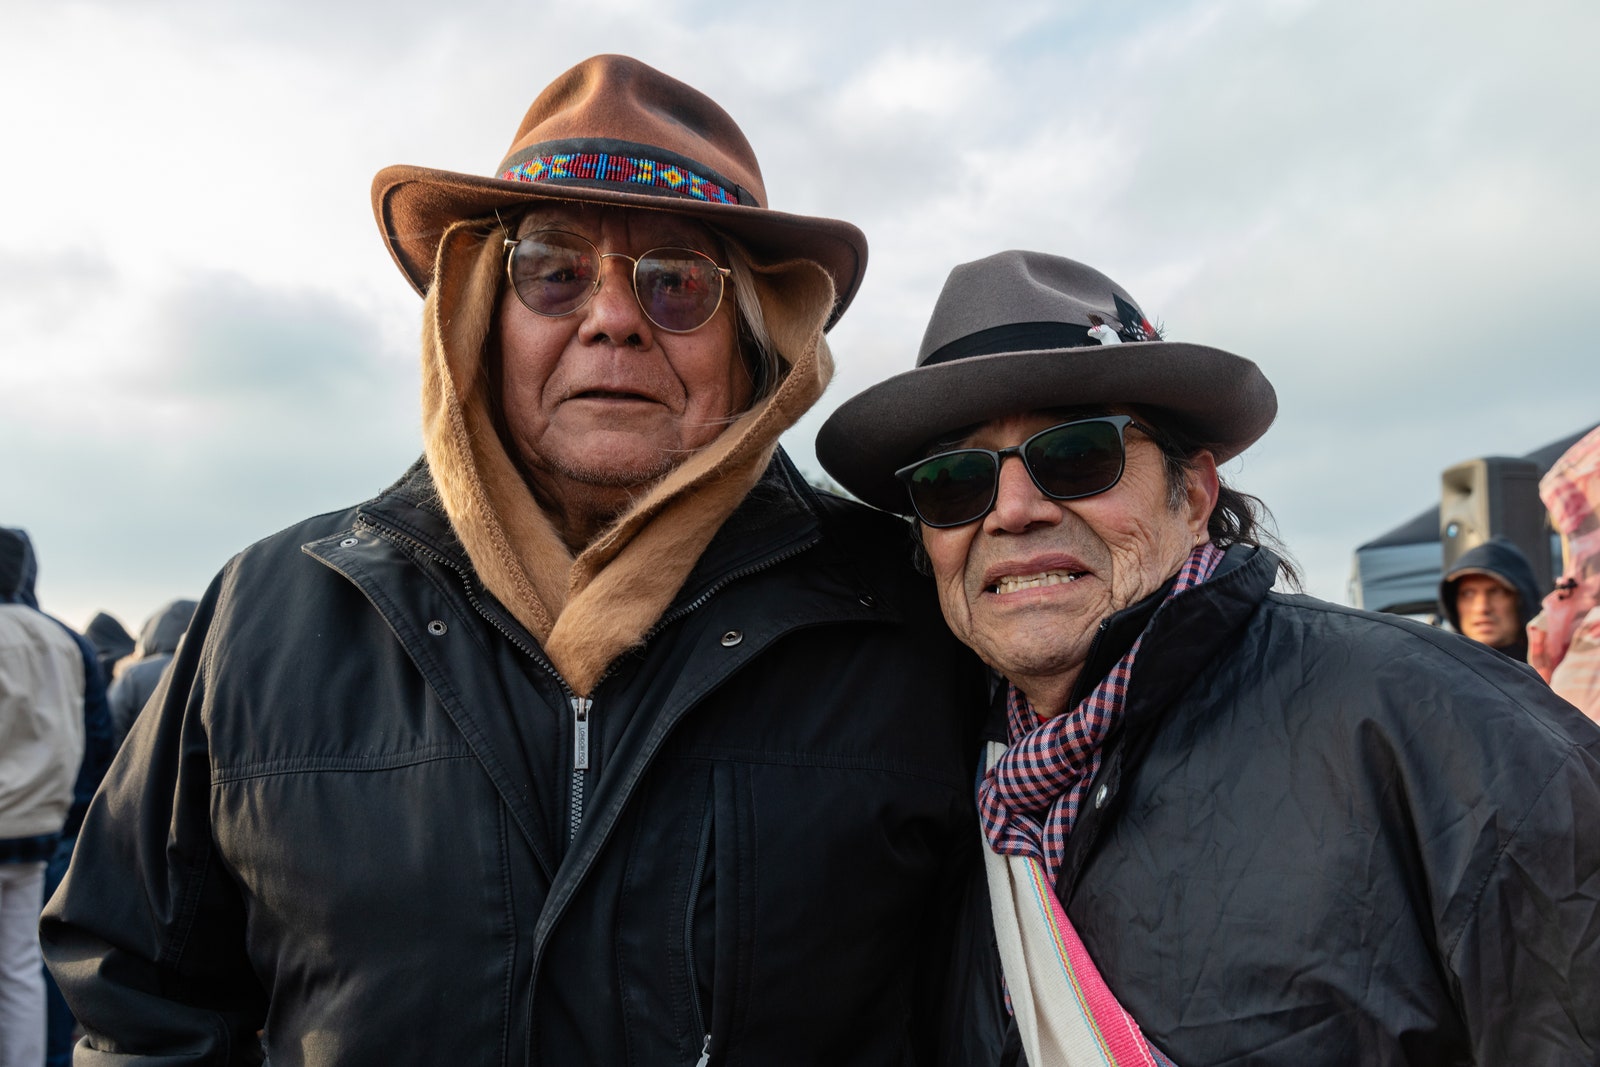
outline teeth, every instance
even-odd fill
[[[1082,576],[1081,573],[1054,571],[1025,576],[1010,576],[1000,579],[993,588],[998,594],[1005,594],[1027,589],[1049,586],[1073,582]]]

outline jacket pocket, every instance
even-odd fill
[[[710,819],[707,864],[711,879],[700,887],[699,921],[710,920],[713,956],[709,972],[702,966],[699,974],[709,981],[710,1009],[705,1031],[707,1039],[700,1063],[719,1065],[738,1043],[746,1005],[737,992],[750,988],[755,950],[754,935],[756,850],[750,770],[744,763],[720,761],[713,764],[709,811]]]
[[[754,886],[753,861],[755,819],[751,807],[751,773],[742,763],[712,759],[688,759],[660,764],[649,791],[633,806],[641,820],[631,828],[625,877],[614,910],[605,908],[604,935],[616,948],[618,1025],[626,1031],[630,1062],[725,1065],[739,1062],[740,1043],[749,1044],[741,1022],[750,1008],[746,992],[753,977]]]

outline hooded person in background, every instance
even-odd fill
[[[1463,553],[1443,575],[1439,589],[1439,607],[1453,629],[1516,660],[1526,662],[1528,650],[1527,624],[1539,609],[1540,594],[1530,561],[1512,541],[1497,536]]]
[[[105,719],[104,699],[93,657],[68,627],[38,611],[32,583],[37,572],[30,540],[21,531],[0,527],[0,1067],[36,1067],[47,1062],[49,1003],[36,930],[40,910],[52,885],[49,870],[64,850],[68,854],[88,799],[109,757],[109,731],[103,728],[90,746],[88,693],[96,690],[98,719]],[[69,1050],[71,1018],[66,1016]]]
[[[1092,267],[1046,253],[1014,251],[955,267],[938,299],[914,367],[842,404],[818,434],[817,457],[839,483],[869,503],[912,515],[950,626],[1006,679],[994,708],[988,766],[977,787],[995,925],[1020,1048],[1031,1066],[1169,1063],[1347,1067],[1352,1064],[1593,1064],[1600,1061],[1600,731],[1519,664],[1441,629],[1274,590],[1282,568],[1264,532],[1265,508],[1217,473],[1264,434],[1277,412],[1276,392],[1256,364],[1215,347],[1163,340],[1128,293]]]
[[[135,639],[115,617],[103,611],[95,614],[84,631],[84,636],[94,648],[101,676],[109,688],[114,678],[114,668],[118,662],[134,653],[137,643]]]
[[[812,490],[778,446],[778,436],[815,402],[832,373],[824,332],[856,294],[867,249],[855,226],[769,209],[754,152],[727,112],[700,92],[626,56],[598,56],[563,74],[534,100],[494,178],[392,166],[374,180],[373,207],[397,264],[425,297],[422,364],[425,458],[375,499],[269,536],[232,560],[202,599],[178,655],[135,725],[86,824],[83,846],[42,927],[48,958],[86,1028],[79,1066],[260,1061],[308,1065],[921,1064],[985,1062],[999,1045],[1000,992],[985,931],[956,924],[980,860],[970,793],[986,675],[940,621],[933,589],[906,564],[902,521]]]
[[[35,926],[44,898],[45,864],[53,854],[72,802],[74,781],[84,750],[83,706],[86,665],[75,642],[57,624],[19,598],[28,544],[13,530],[0,528],[0,1067],[37,1067],[45,1061],[46,993]]]
[[[198,602],[190,599],[175,599],[162,606],[145,621],[131,659],[118,664],[107,695],[116,741],[119,746],[126,737],[134,721],[156,688],[163,673],[172,659],[192,619]]]
[[[77,647],[84,666],[84,693],[81,706],[85,741],[83,756],[74,786],[72,804],[47,876],[47,893],[52,892],[64,873],[78,829],[115,753],[116,741],[98,649],[89,639],[58,618],[43,612],[36,591],[39,568],[37,554],[26,531],[19,528],[0,527],[0,531],[10,534],[21,547],[21,560],[15,591],[9,594],[0,593],[0,603],[9,602],[23,604],[36,610],[67,634]]]

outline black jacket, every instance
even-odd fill
[[[1456,634],[1270,590],[1278,563],[1268,552],[1235,548],[1213,579],[1156,610],[1134,666],[1125,714],[1071,837],[1057,892],[1111,989],[1156,1045],[1181,1065],[1586,1064],[1600,1062],[1600,794],[1600,729],[1550,693],[1532,672]],[[1154,606],[1146,603],[1110,621],[1084,674],[1098,678],[1132,641]]]
[[[714,1065],[968,1063],[992,1055],[999,1027],[998,982],[985,937],[958,945],[956,916],[975,877],[977,837],[970,803],[984,674],[941,625],[931,588],[904,565],[905,530],[898,521],[811,491],[781,457],[709,546],[658,629],[596,687],[592,708],[578,708],[529,635],[481,587],[437,506],[425,468],[355,511],[321,517],[262,542],[231,561],[206,595],[171,672],[136,725],[86,823],[77,858],[43,925],[47,956],[95,1051],[80,1051],[78,1062],[253,1063],[260,1026],[274,1064],[557,1065],[696,1064],[707,1045]],[[588,719],[587,769],[577,770],[577,719]]]

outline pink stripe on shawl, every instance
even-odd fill
[[[1084,1020],[1099,1044],[1107,1064],[1117,1067],[1136,1064],[1158,1067],[1151,1048],[1133,1018],[1124,1010],[1106,985],[1045,877],[1043,865],[1034,859],[1029,864],[1036,903],[1040,906],[1055,937],[1058,957],[1066,977],[1074,991]]]

